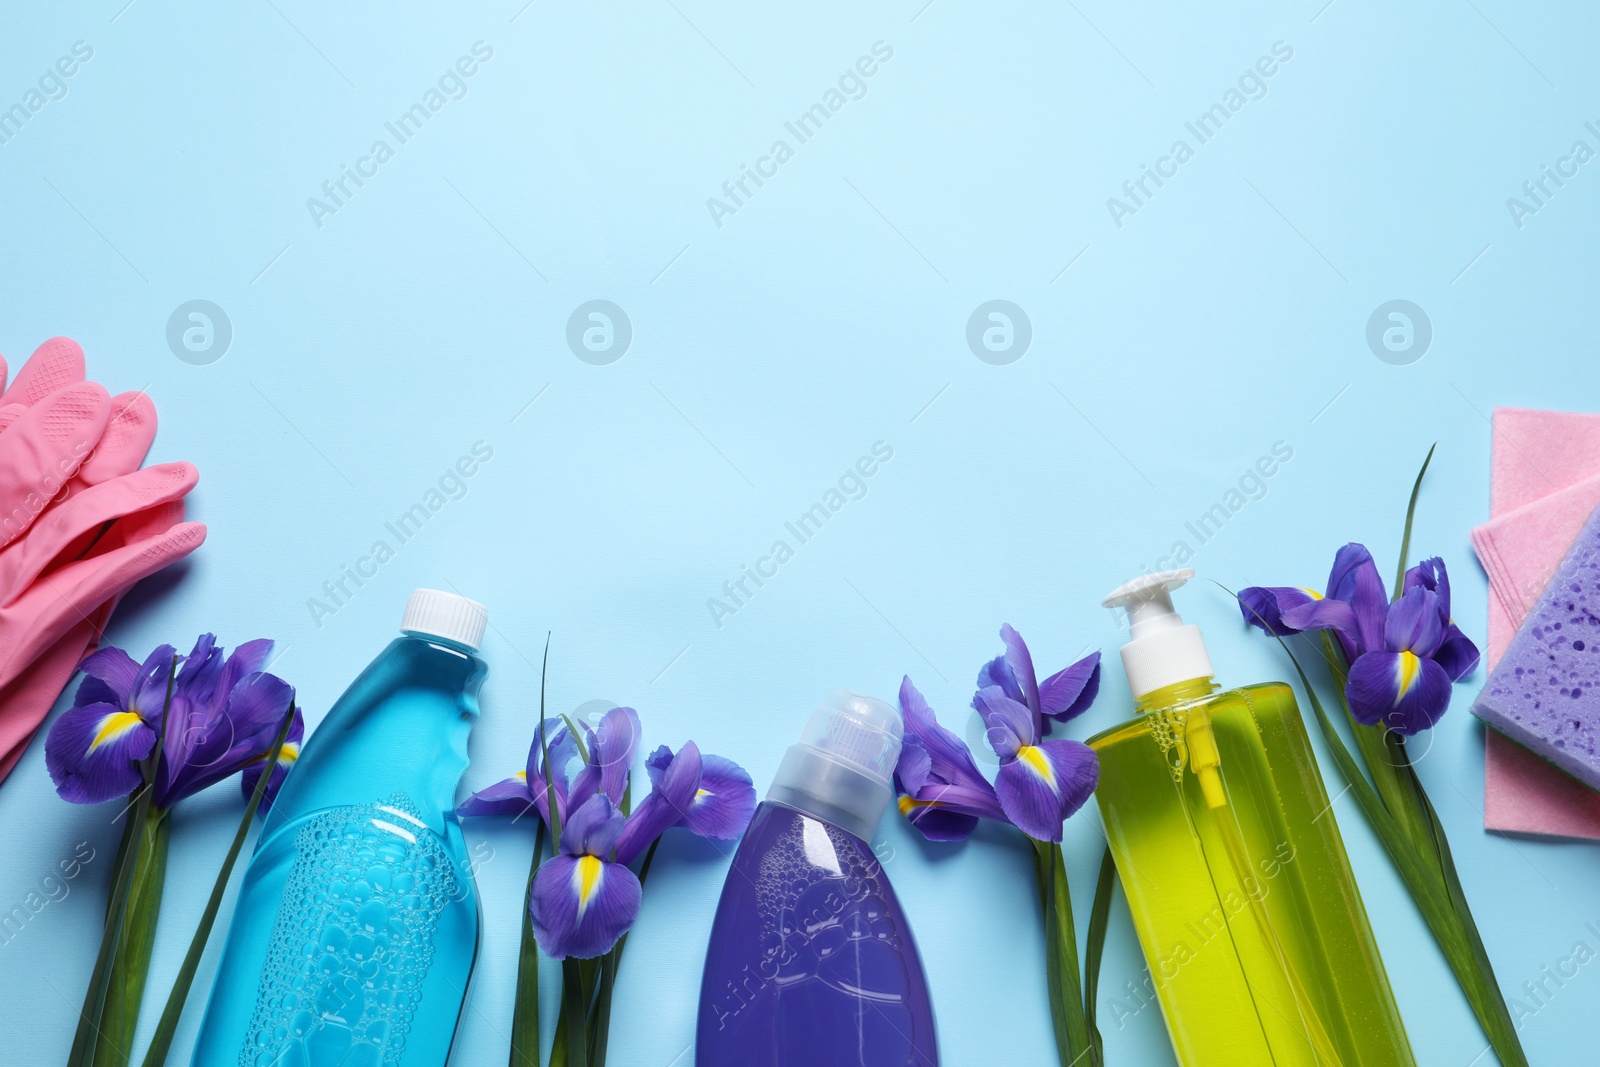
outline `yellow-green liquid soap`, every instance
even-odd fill
[[[1157,997],[1179,1062],[1195,1067],[1412,1067],[1413,1057],[1291,687],[1275,682],[1219,692],[1198,628],[1184,625],[1171,606],[1170,593],[1193,572],[1168,572],[1137,579],[1108,596],[1106,605],[1127,608],[1132,632],[1122,655],[1137,702],[1137,717],[1089,739],[1101,762],[1097,800]]]

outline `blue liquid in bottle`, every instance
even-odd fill
[[[813,714],[800,743],[790,749],[737,852],[718,907],[703,977],[697,1035],[696,1067],[938,1067],[937,1038],[926,980],[909,924],[882,867],[868,843],[892,794],[890,779],[901,745],[901,723],[893,708],[869,697],[841,690]]]
[[[192,1060],[194,1067],[444,1067],[455,1035],[479,944],[479,902],[467,850],[453,810],[456,787],[467,765],[467,738],[478,715],[477,695],[487,670],[476,651],[487,618],[481,605],[449,593],[417,589],[407,606],[403,633],[355,680],[305,745],[266,818],[242,886]]]

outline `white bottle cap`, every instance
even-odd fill
[[[487,624],[487,611],[484,605],[463,596],[433,589],[420,588],[412,591],[406,606],[401,626],[403,632],[435,637],[464,645],[476,651],[480,648]]]
[[[897,710],[885,702],[850,690],[838,690],[813,712],[798,743],[788,749],[766,797],[828,821],[865,840],[871,838],[893,794],[892,777],[901,749],[904,728]]]
[[[1146,574],[1124,584],[1103,599],[1103,607],[1124,609],[1130,624],[1130,640],[1122,646],[1121,655],[1133,696],[1137,699],[1150,692],[1178,682],[1212,676],[1213,670],[1199,627],[1184,624],[1173,606],[1170,593],[1195,575],[1194,570],[1188,568]]]

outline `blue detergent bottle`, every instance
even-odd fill
[[[488,618],[482,604],[452,594],[419,588],[408,600],[400,636],[350,685],[306,743],[266,818],[243,883],[191,1063],[199,1067],[443,1067],[449,1056],[478,949],[479,901],[464,839],[452,809],[487,667],[477,654]]]
[[[738,848],[719,903],[703,974],[697,1032],[696,1067],[939,1067],[935,1021],[927,983],[909,923],[869,841],[893,795],[891,777],[901,749],[903,727],[896,709],[874,698],[842,689],[814,712],[798,743],[790,748]]]

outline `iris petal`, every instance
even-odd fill
[[[263,796],[260,811],[269,810],[290,768],[297,762],[304,736],[304,718],[297,706],[294,716]],[[243,795],[248,801],[262,772],[266,754],[251,762],[241,773],[241,787]],[[271,743],[270,739],[265,746],[270,751]]]
[[[974,704],[987,726],[987,736],[990,746],[1004,760],[1014,757],[1020,747],[1035,744],[1039,739],[1038,727],[1032,710],[1006,696],[997,686],[979,690],[974,699]]]
[[[1078,810],[1093,792],[1098,780],[1098,762],[1092,750],[1080,742],[1062,739],[1052,739],[1019,747],[1015,757],[1002,763],[996,782],[996,791],[1006,814],[1012,822],[1030,836],[1038,840],[1060,842],[1065,819]]]
[[[682,824],[701,783],[703,760],[696,745],[688,741],[674,756],[662,745],[650,758],[660,764],[664,751],[670,753],[659,781],[628,817],[616,840],[617,860],[629,864],[668,829]]]
[[[1354,611],[1347,603],[1334,599],[1317,599],[1283,611],[1282,617],[1285,629],[1295,633],[1307,631],[1335,630],[1353,639],[1359,639],[1359,630]]]
[[[563,825],[560,841],[561,851],[569,855],[581,855],[604,856],[610,852],[623,829],[625,820],[606,795],[597,793],[575,809]]]
[[[1245,622],[1275,636],[1288,636],[1301,631],[1287,622],[1284,617],[1286,612],[1321,599],[1320,595],[1305,589],[1293,587],[1249,587],[1240,591],[1238,598],[1242,615]]]
[[[155,805],[164,809],[229,777],[256,761],[269,749],[284,716],[294,698],[294,688],[272,674],[255,673],[237,682],[221,707],[196,704],[193,700],[174,697],[167,735],[162,773],[153,798]]]
[[[540,730],[534,730],[533,744],[529,746],[527,767],[524,772],[528,777],[528,787],[533,793],[533,800],[546,824],[550,823],[549,796],[553,785],[556,798],[556,817],[564,821],[567,816],[567,785],[570,780],[567,775],[567,765],[578,758],[578,741],[559,719],[545,719],[541,744]],[[546,749],[550,757],[550,770],[545,772],[544,759]]]
[[[976,684],[979,689],[997,685],[1008,696],[1017,701],[1025,703],[1026,697],[1019,685],[1005,655],[1003,654],[987,662],[980,669]]]
[[[1452,681],[1458,681],[1472,673],[1478,665],[1480,654],[1476,644],[1451,622],[1446,628],[1439,647],[1433,657],[1446,672]]]
[[[628,707],[617,707],[606,711],[595,731],[589,732],[589,759],[572,783],[572,793],[581,800],[596,792],[604,793],[615,804],[621,803],[642,731],[636,710]]]
[[[155,731],[138,716],[108,702],[69,708],[54,724],[46,739],[46,766],[60,796],[72,803],[94,804],[126,796],[140,785],[141,776],[136,762],[147,757],[154,746]]]
[[[1407,651],[1395,652],[1369,652],[1359,657],[1351,667],[1345,692],[1352,714],[1361,723],[1371,725],[1382,723],[1402,734],[1412,735],[1435,724],[1448,708],[1451,682],[1444,668],[1434,661]]]
[[[126,705],[139,678],[140,665],[122,649],[112,646],[104,646],[85,658],[78,668],[90,679],[102,684],[117,696],[114,702]],[[92,701],[79,701],[86,704]]]
[[[162,645],[153,650],[141,667],[128,697],[126,710],[139,712],[150,725],[159,727],[171,678],[175,684],[173,676],[177,655],[172,645]]]
[[[1404,578],[1403,589],[1408,590],[1414,587],[1420,586],[1436,593],[1439,598],[1441,613],[1447,621],[1450,616],[1451,608],[1451,597],[1450,584],[1444,561],[1439,557],[1430,557],[1408,570]]]
[[[984,781],[968,747],[958,736],[938,723],[935,713],[907,675],[904,679],[898,696],[906,735],[915,739],[930,761],[929,773],[935,778],[944,781],[970,784]]]
[[[1391,652],[1409,651],[1423,657],[1431,657],[1438,647],[1444,635],[1444,620],[1440,614],[1438,597],[1433,591],[1420,587],[1413,587],[1388,608],[1384,628],[1384,647]]]
[[[684,826],[696,835],[719,840],[732,840],[742,834],[753,815],[757,802],[756,793],[750,775],[732,761],[716,755],[704,755],[700,783],[684,820]]]
[[[1059,722],[1071,720],[1089,707],[1097,697],[1100,681],[1100,653],[1095,651],[1045,680],[1039,687],[1040,708],[1043,713]]]
[[[931,779],[932,759],[917,737],[908,732],[903,738],[901,750],[894,773],[895,786],[898,794],[915,794]]]
[[[464,816],[484,816],[519,815],[536,802],[524,771],[515,776],[504,780],[472,794],[457,807],[457,814]]]
[[[945,841],[960,840],[970,835],[979,817],[1007,821],[992,786],[980,773],[965,742],[937,722],[936,715],[909,678],[904,677],[899,695],[905,736],[895,778],[901,812],[927,839]],[[1003,693],[1003,686],[985,687]]]
[[[1347,656],[1352,659],[1361,652],[1382,649],[1382,631],[1387,612],[1388,598],[1383,582],[1369,551],[1360,543],[1348,543],[1338,551],[1328,581],[1326,596],[1349,604],[1355,616],[1355,648],[1345,645]]]
[[[1006,647],[1005,658],[1022,692],[1022,702],[1035,714],[1040,713],[1040,695],[1034,666],[1029,649],[1020,634],[1008,624],[1002,624],[1000,635]]]
[[[547,955],[556,959],[597,957],[610,950],[635,922],[640,908],[641,887],[637,877],[626,866],[591,856],[559,855],[541,864],[528,903],[536,939]],[[610,802],[603,796],[597,796],[583,806],[599,801]]]
[[[901,796],[898,802],[899,809],[904,817],[928,840],[949,842],[965,840],[975,830],[979,820],[978,816],[949,806],[939,801],[922,801],[909,796]]]

